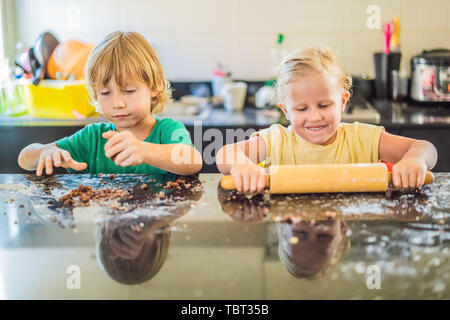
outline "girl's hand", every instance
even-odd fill
[[[70,168],[79,171],[87,169],[87,164],[78,162],[73,160],[69,152],[65,150],[59,148],[55,146],[51,146],[46,148],[41,152],[38,163],[36,171],[36,176],[41,176],[41,175],[45,166],[46,175],[49,175],[53,173],[53,166],[57,167]]]
[[[249,202],[251,201],[249,199],[245,198],[243,202],[236,208],[235,212],[230,215],[233,219],[242,223],[257,223],[263,221],[267,215],[268,211],[267,207],[260,203]],[[262,196],[260,195],[254,196],[255,197]]]
[[[394,165],[392,171],[392,177],[395,188],[399,189],[403,188],[405,189],[412,188],[410,189],[418,188],[422,187],[424,183],[427,169],[427,167],[424,161],[417,158],[411,157],[407,157],[409,158],[404,158]]]
[[[231,167],[230,174],[232,175],[236,185],[237,192],[254,193],[260,193],[264,191],[266,180],[265,173],[264,169],[253,163],[249,163],[247,164],[236,164]]]
[[[136,166],[141,165],[144,161],[145,157],[145,153],[144,149],[143,142],[138,139],[129,131],[125,131],[118,133],[114,131],[109,131],[102,134],[103,139],[104,138],[109,140],[105,145],[105,155],[112,160],[113,160],[116,165],[124,167],[131,166]]]

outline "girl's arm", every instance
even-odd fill
[[[216,156],[216,163],[219,170],[222,174],[228,175],[234,165],[246,165],[251,164],[255,165],[262,161],[266,158],[266,147],[265,142],[260,136],[255,136],[248,140],[243,141],[236,143],[223,146],[218,152]]]
[[[422,186],[425,178],[426,171],[432,169],[435,165],[437,161],[437,151],[433,144],[424,140],[418,140],[391,134],[382,131],[379,144],[379,159],[385,161],[395,163],[393,170],[393,183],[396,188],[413,188]]]
[[[233,144],[226,145],[221,148],[217,154],[216,159],[217,166],[220,172],[224,174],[230,174],[232,175],[236,185],[236,189],[240,192],[245,192],[256,193],[263,192],[266,182],[264,169],[258,166],[257,164],[266,158],[266,146],[264,141],[260,136],[256,136],[251,139]]]

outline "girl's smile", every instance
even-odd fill
[[[313,144],[326,145],[334,141],[339,124],[341,120],[341,112],[343,112],[349,96],[347,92],[343,93],[334,77],[325,77],[316,73],[310,75],[304,76],[288,84],[285,89],[284,104],[280,106],[290,121],[296,133],[305,140]]]

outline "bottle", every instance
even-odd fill
[[[6,85],[7,78],[8,72],[8,61],[4,58],[0,63],[0,115],[2,115],[6,114],[9,107],[8,108],[8,103]]]

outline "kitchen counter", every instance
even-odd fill
[[[379,124],[391,129],[413,129],[417,128],[424,129],[437,129],[441,128],[450,129],[450,107],[442,105],[420,105],[409,102],[410,103],[398,103],[385,100],[376,100],[372,102],[374,108],[380,113],[381,123]]]
[[[214,173],[219,172],[214,162],[216,147],[235,141],[240,141],[249,137],[254,132],[279,122],[279,113],[274,110],[269,111],[252,108],[244,108],[243,112],[229,112],[221,108],[183,106],[179,103],[172,103],[160,117],[169,117],[183,122],[190,133],[192,140],[197,150],[202,151],[205,162],[201,173]],[[344,120],[377,123],[384,126],[388,132],[417,139],[424,139],[433,143],[439,151],[438,161],[435,170],[440,171],[450,171],[450,140],[448,134],[450,116],[447,109],[426,107],[403,106],[386,101],[375,101],[371,104],[381,115],[381,119],[375,110],[358,107],[358,101],[354,99],[352,108],[346,109],[353,112],[343,114]],[[82,120],[40,119],[24,116],[15,118],[0,118],[0,134],[4,141],[0,149],[0,173],[25,173],[17,164],[17,157],[23,147],[32,143],[48,143],[73,134],[87,124],[107,120],[99,116]]]
[[[176,181],[176,176],[96,175],[56,175],[42,178],[32,175],[0,174],[0,299],[33,299],[37,298],[78,299],[449,299],[450,257],[450,173],[436,173],[434,183],[412,193],[379,193],[303,195],[257,195],[250,197],[222,190],[218,185],[221,176],[217,174],[202,174]],[[80,198],[64,196],[80,186],[90,186],[78,190]],[[99,189],[109,189],[110,193],[104,191],[99,198]],[[119,193],[121,198],[110,198]]]
[[[343,122],[351,122],[355,121],[379,124],[392,129],[427,128],[450,128],[450,107],[443,106],[421,105],[410,103],[397,103],[386,100],[372,100],[372,105],[381,115],[373,120],[367,113],[371,111],[360,107],[360,102],[356,100],[348,106],[347,111],[352,110],[352,113],[343,113]],[[204,127],[220,127],[263,128],[279,121],[279,113],[276,109],[271,111],[249,107],[244,108],[242,112],[230,112],[221,107],[214,107],[209,106],[197,107],[184,105],[178,102],[174,102],[166,107],[165,111],[159,116],[162,118],[169,117],[184,123],[188,128],[200,123]],[[18,117],[0,117],[0,127],[4,126],[25,127],[23,126],[54,127],[65,126],[82,127],[90,123],[103,122],[108,120],[102,116],[98,115],[84,119],[41,119],[26,115]]]
[[[168,106],[169,111],[165,112],[160,115],[161,118],[169,117],[182,122],[189,127],[194,126],[196,122],[200,124],[204,127],[266,127],[278,121],[279,117],[279,113],[269,112],[253,108],[244,108],[242,112],[229,112],[222,108],[208,108],[197,114],[184,114],[171,111]],[[104,117],[99,115],[82,119],[43,119],[25,115],[18,117],[0,117],[0,127],[4,126],[25,127],[59,127],[61,126],[82,127],[90,123],[105,122],[109,121]]]

